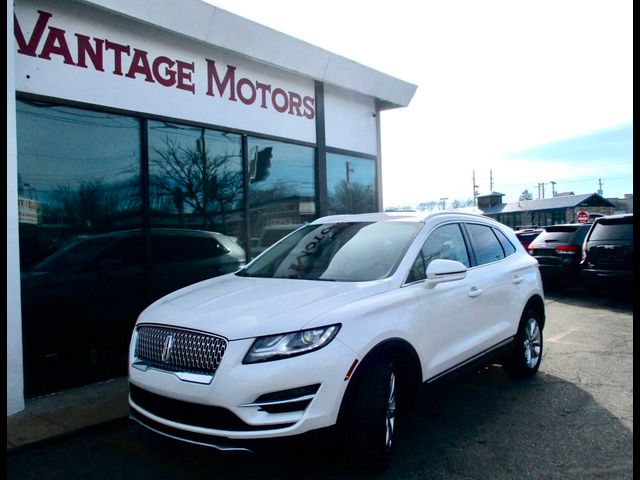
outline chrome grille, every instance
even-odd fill
[[[221,361],[227,346],[227,341],[222,337],[193,331],[167,327],[145,325],[137,328],[137,338],[134,355],[137,361],[142,361],[151,367],[169,371],[202,373],[211,375],[215,372]]]

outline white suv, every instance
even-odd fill
[[[299,435],[328,427],[338,430],[346,456],[363,466],[379,468],[388,465],[393,447],[396,410],[421,386],[478,361],[498,361],[512,377],[527,377],[536,374],[542,357],[542,332],[545,320],[543,290],[536,260],[525,251],[511,229],[488,218],[469,214],[442,212],[431,214],[381,214],[342,215],[321,218],[291,233],[238,272],[200,282],[177,291],[153,303],[139,317],[130,343],[130,416],[153,431],[181,440],[223,449],[246,449],[251,440]]]

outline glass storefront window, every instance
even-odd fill
[[[36,102],[17,101],[18,185],[21,255],[21,269],[26,270],[76,236],[107,232],[141,224],[139,120],[133,118]]]
[[[148,121],[151,232],[150,253],[152,268],[149,278],[149,293],[151,301],[187,285],[239,269],[246,262],[244,230],[244,197],[241,140],[240,135],[160,121]]]
[[[126,351],[135,318],[146,305],[142,241],[140,122],[136,119],[120,115],[20,100],[16,104],[18,160],[19,234],[21,262],[21,292],[25,395],[31,396],[126,373]]]
[[[376,204],[376,165],[374,160],[363,158],[332,153],[327,153],[327,182],[329,205],[329,214],[364,213],[377,211]]]
[[[291,144],[272,140],[248,138],[249,174],[249,186],[250,218],[249,227],[251,234],[251,253],[254,257],[276,241],[297,228],[302,224],[316,219],[314,148]]]
[[[303,224],[317,219],[315,151],[313,147],[254,137],[247,138],[247,152],[242,151],[243,138],[238,134],[186,125],[20,99],[16,101],[18,153],[18,198],[25,392],[28,397],[126,374],[126,358],[131,331],[138,315],[150,302],[181,287],[237,270],[247,261]],[[376,160],[329,153],[327,157],[329,213],[356,213],[376,211]],[[142,125],[146,125],[147,152],[141,151]],[[244,178],[243,155],[248,159],[248,178]]]
[[[200,128],[155,121],[148,121],[149,139],[150,201],[153,226],[175,226],[215,231],[240,237],[242,231],[243,183],[241,140],[239,135]]]

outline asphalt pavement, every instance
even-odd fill
[[[389,469],[370,478],[424,479],[633,479],[633,308],[631,297],[591,297],[579,290],[564,292],[546,292],[547,322],[545,329],[543,361],[538,375],[531,380],[513,381],[496,365],[490,365],[445,383],[427,392],[399,427],[395,456]],[[105,422],[85,413],[77,390],[74,396],[79,403],[65,405],[60,396],[49,404],[49,413],[42,402],[36,417],[52,419],[51,412],[58,407],[76,419],[75,430],[67,418],[66,431],[18,446],[8,447],[8,479],[36,478],[41,479],[87,478],[108,479],[201,479],[363,478],[361,474],[346,469],[322,444],[298,445],[265,454],[222,453],[212,449],[178,442],[155,434],[118,414]],[[126,395],[126,378],[85,388],[84,395],[93,398],[94,412],[116,412]],[[104,394],[108,389],[112,394],[114,410]],[[14,434],[21,422],[13,422]]]

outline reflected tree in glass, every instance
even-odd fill
[[[197,138],[193,146],[186,146],[171,136],[165,136],[162,141],[162,146],[153,148],[154,155],[150,161],[152,170],[151,183],[154,188],[151,201],[153,210],[167,213],[177,210],[182,226],[185,213],[190,213],[202,219],[203,227],[208,230],[213,224],[212,216],[218,213],[221,217],[224,231],[227,212],[239,209],[242,200],[243,190],[242,174],[236,168],[238,154],[227,149],[222,152],[209,152],[205,145],[204,136]]]

